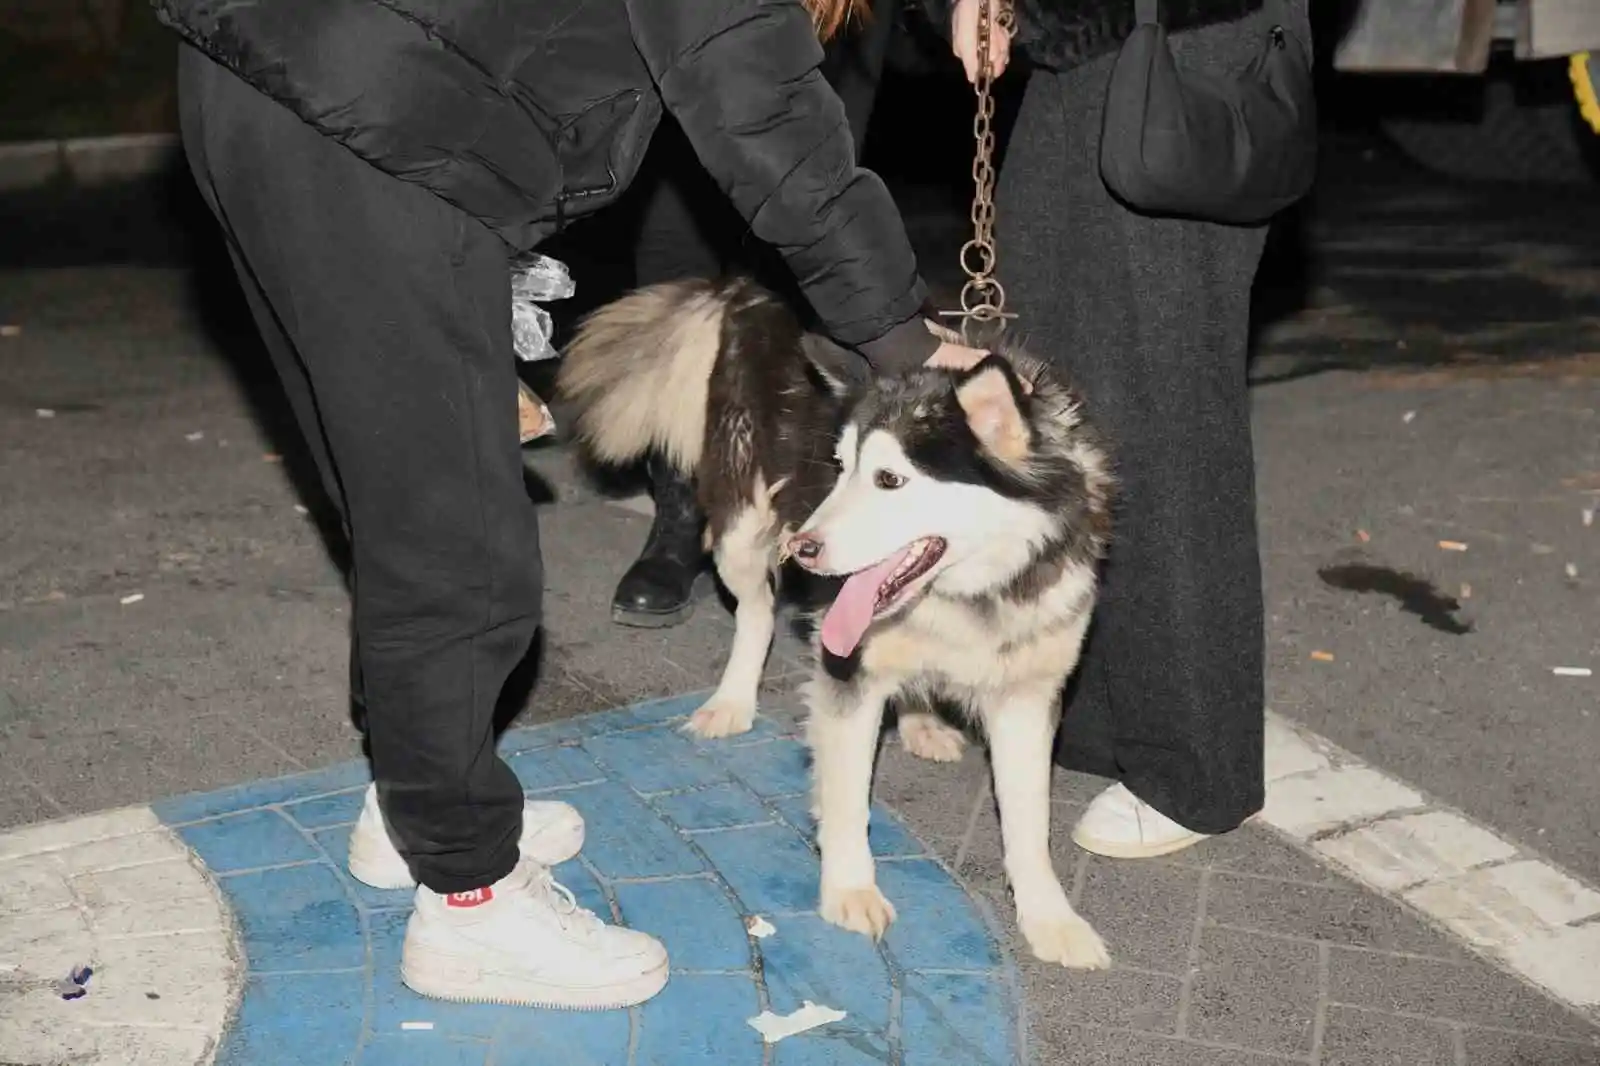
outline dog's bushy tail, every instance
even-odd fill
[[[558,396],[574,408],[574,431],[581,445],[600,462],[620,464],[636,460],[652,449],[659,450],[678,471],[692,476],[700,461],[704,445],[710,379],[717,360],[727,299],[719,286],[706,281],[683,281],[647,286],[595,310],[583,321],[565,351],[556,386]]]

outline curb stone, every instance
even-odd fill
[[[180,139],[176,133],[152,133],[23,142],[0,144],[0,192],[18,192],[64,182],[80,187],[91,187],[122,182],[156,173],[175,162],[181,153]]]

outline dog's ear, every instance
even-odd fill
[[[1033,434],[1025,413],[1026,393],[1011,364],[1001,356],[989,355],[973,367],[956,385],[956,397],[974,434],[985,449],[1002,461],[1013,464],[1022,462],[1030,454]]]

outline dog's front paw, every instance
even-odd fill
[[[745,733],[753,727],[755,715],[755,706],[738,701],[723,699],[714,696],[691,715],[684,727],[686,731],[704,739],[718,739]]]
[[[874,884],[862,887],[841,889],[822,888],[820,912],[824,920],[848,930],[870,936],[875,940],[880,939],[896,918],[895,908]]]
[[[1074,969],[1107,969],[1111,963],[1110,955],[1102,938],[1086,920],[1070,909],[1065,913],[1054,913],[1035,917],[1019,914],[1019,925],[1024,936],[1037,959]]]
[[[938,762],[952,762],[961,760],[967,739],[960,730],[946,723],[933,713],[922,712],[900,716],[897,726],[902,745],[909,753],[920,758]]]

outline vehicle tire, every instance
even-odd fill
[[[1475,181],[1550,184],[1588,183],[1600,179],[1595,157],[1600,141],[1581,119],[1564,60],[1521,64],[1504,71],[1493,68],[1482,80],[1447,77],[1428,78],[1406,102],[1406,111],[1385,116],[1381,124],[1386,135],[1412,160],[1439,173]]]

